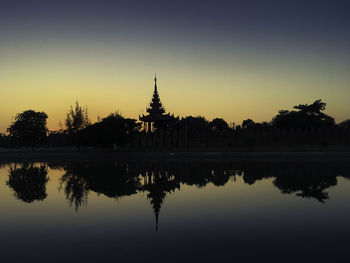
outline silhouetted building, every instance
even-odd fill
[[[155,76],[155,83],[153,96],[150,105],[150,107],[147,107],[146,110],[148,113],[148,115],[145,115],[139,116],[139,120],[143,122],[148,125],[145,125],[148,132],[152,132],[152,124],[159,123],[169,120],[170,120],[171,117],[169,113],[165,114],[165,109],[161,103],[157,88],[157,79]]]

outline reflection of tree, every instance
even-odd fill
[[[46,189],[46,185],[49,179],[47,175],[48,171],[46,166],[42,165],[40,167],[36,167],[32,164],[25,164],[19,168],[15,165],[10,167],[9,179],[6,183],[14,192],[15,197],[23,201],[28,203],[32,202],[36,200],[43,201],[47,196]]]
[[[325,200],[329,199],[328,193],[324,191],[326,189],[337,184],[337,180],[335,176],[313,175],[302,174],[304,175],[281,176],[277,176],[273,183],[276,187],[280,189],[282,193],[287,194],[297,193],[297,197],[298,196],[305,198],[314,198],[319,201],[323,203]]]
[[[229,180],[232,175],[228,173],[228,172],[221,168],[222,169],[212,170],[211,175],[212,173],[211,181],[214,185],[219,186],[224,186]]]
[[[176,171],[175,175],[182,184],[190,185],[195,185],[198,187],[203,187],[207,185],[213,178],[212,174],[212,170],[215,169],[212,164],[203,163],[199,162],[196,162],[192,163],[184,163],[176,167]]]
[[[76,212],[81,205],[86,205],[87,203],[88,195],[88,191],[89,191],[87,183],[84,177],[79,176],[79,172],[77,171],[80,169],[68,168],[65,174],[61,177],[60,182],[61,180],[61,188],[63,184],[65,184],[64,191],[67,199],[71,207],[74,204],[76,210]]]
[[[97,165],[89,168],[89,172],[85,175],[89,183],[90,190],[100,194],[103,194],[108,197],[117,199],[122,197],[131,195],[136,194],[137,190],[139,186],[139,181],[138,174],[134,173],[134,171],[129,169],[128,165],[124,163],[119,164]]]
[[[102,165],[94,164],[75,164],[71,165],[68,165],[64,168],[66,172],[61,178],[61,187],[64,187],[65,195],[71,206],[74,203],[76,210],[82,205],[86,205],[87,203],[89,191],[93,191],[99,194],[103,194],[108,197],[113,198],[117,198],[130,195],[135,194],[137,189],[139,180],[135,174],[131,175],[126,164],[106,164]]]
[[[297,196],[308,198],[313,198],[323,203],[329,198],[328,193],[324,191],[328,188],[337,184],[337,180],[336,176],[339,174],[346,174],[347,169],[345,171],[336,166],[331,167],[329,166],[316,163],[312,164],[300,163],[291,163],[287,164],[279,163],[273,163],[269,164],[260,164],[250,165],[244,168],[244,174],[243,178],[245,183],[252,185],[257,181],[266,178],[275,178],[273,184],[284,194],[291,194],[296,193]]]

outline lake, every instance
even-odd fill
[[[266,262],[334,262],[347,261],[350,241],[350,164],[342,162],[323,162],[225,161],[187,161],[126,160],[111,162],[96,162],[6,163],[0,165],[0,206],[1,210],[0,225],[0,262],[216,262]]]

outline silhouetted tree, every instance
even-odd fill
[[[243,131],[249,131],[243,133],[243,142],[247,145],[249,150],[252,150],[252,148],[256,143],[256,136],[250,132],[253,131],[251,130],[258,128],[260,124],[255,123],[252,119],[247,119],[242,122],[242,127]]]
[[[85,143],[96,146],[100,146],[111,147],[114,145],[118,146],[122,146],[130,142],[135,134],[141,127],[141,123],[139,123],[134,119],[125,118],[118,113],[112,113],[101,121],[94,124],[90,126],[86,129],[84,133],[85,137]]]
[[[76,101],[75,106],[76,107],[70,106],[70,110],[67,113],[65,122],[68,134],[75,145],[80,149],[80,148],[82,141],[82,131],[91,124],[90,123],[88,116],[88,112],[87,107],[83,108],[83,107],[79,105],[78,101]]]
[[[210,129],[211,131],[220,132],[225,131],[229,129],[229,126],[225,120],[221,118],[214,118],[209,124]]]
[[[49,179],[47,175],[48,171],[46,166],[35,167],[33,164],[24,164],[21,168],[17,168],[17,166],[11,166],[10,169],[9,179],[6,183],[14,192],[15,197],[23,201],[28,203],[32,202],[36,200],[42,201],[47,197],[46,190],[46,185]]]
[[[242,130],[242,126],[240,125],[236,125],[235,127],[235,131],[241,131]]]
[[[349,119],[347,120],[346,120],[338,124],[339,127],[343,128],[350,129],[350,119]]]
[[[70,110],[67,112],[65,121],[66,127],[69,133],[77,133],[77,132],[82,130],[91,124],[90,123],[88,116],[88,112],[87,107],[83,108],[83,107],[79,105],[78,101],[76,101],[75,106],[76,107],[70,106]]]
[[[200,116],[197,117],[189,116],[188,117],[182,118],[179,123],[179,126],[182,128],[186,128],[188,132],[203,131],[209,131],[209,123],[204,117]]]
[[[280,128],[311,128],[332,127],[335,123],[334,118],[323,113],[326,107],[326,103],[323,102],[319,99],[314,102],[314,103],[310,105],[306,104],[302,104],[292,107],[299,111],[293,111],[283,110],[279,111],[279,114],[274,117],[272,121],[273,127]]]
[[[33,110],[28,110],[21,113],[17,114],[14,121],[7,130],[9,133],[12,140],[22,146],[29,146],[33,150],[36,145],[43,143],[46,138],[48,130],[46,126],[46,120],[48,117],[46,113],[42,112],[37,112]]]
[[[4,134],[0,133],[0,147],[9,147],[10,143],[10,138]]]
[[[310,114],[316,114],[320,115],[324,114],[321,112],[324,111],[326,107],[326,103],[325,103],[321,101],[323,100],[319,99],[312,104],[311,105],[307,104],[300,104],[292,108],[297,109],[303,112]]]
[[[62,130],[58,130],[60,131],[50,131],[47,137],[47,144],[50,146],[56,147],[63,146],[68,146],[69,144],[69,139],[67,135],[67,133]]]
[[[243,121],[242,124],[242,128],[245,129],[250,129],[255,127],[255,123],[254,121],[250,119],[247,119]]]
[[[179,117],[175,117],[174,115],[169,115],[166,120],[160,121],[155,121],[153,125],[156,130],[170,131],[175,129],[177,126],[180,120],[179,121]]]

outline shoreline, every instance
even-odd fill
[[[90,162],[127,161],[190,161],[233,161],[272,162],[350,162],[350,150],[307,151],[229,151],[121,151],[115,152],[111,151],[81,150],[83,151],[61,150],[51,150],[35,151],[13,150],[11,151],[0,151],[0,163],[19,162]]]

